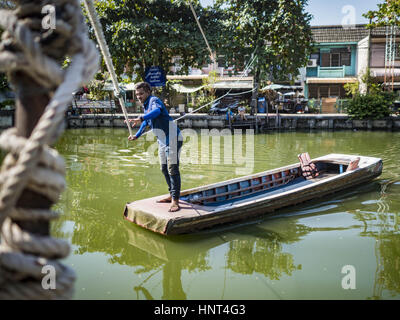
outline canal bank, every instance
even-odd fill
[[[345,129],[352,130],[386,130],[395,131],[400,130],[400,116],[394,116],[381,120],[353,120],[346,114],[259,114],[256,116],[247,116],[246,122],[235,116],[231,119],[227,119],[226,115],[191,114],[178,121],[181,128],[203,129],[244,128],[260,129],[260,131],[275,130],[302,130],[306,129],[331,130],[341,130]],[[114,127],[125,127],[124,118],[123,114],[87,114],[83,115],[69,115],[66,119],[68,128]],[[171,114],[172,118],[175,119],[182,117],[178,114]],[[139,115],[137,114],[129,114],[130,119]]]
[[[181,128],[205,129],[219,129],[230,128],[234,129],[247,128],[256,129],[256,126],[260,131],[277,130],[347,130],[379,130],[400,131],[400,116],[392,116],[382,120],[353,120],[346,114],[259,114],[256,116],[251,116],[247,115],[246,121],[242,121],[237,115],[230,120],[224,115],[190,114],[178,121]],[[70,115],[66,116],[66,124],[67,128],[93,128],[97,127],[108,128],[126,127],[124,114],[83,114],[81,115]],[[3,111],[0,115],[0,129],[5,129],[14,125],[14,111]],[[182,116],[179,114],[171,114],[172,119],[177,119]],[[130,119],[140,114],[129,114]]]

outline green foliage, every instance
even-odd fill
[[[7,77],[4,73],[0,73],[0,92],[2,92],[10,90],[10,89]]]
[[[378,4],[378,9],[369,11],[363,15],[365,18],[370,19],[371,23],[366,27],[371,28],[379,26],[394,25],[400,26],[400,0],[388,0],[381,4]]]
[[[181,84],[183,80],[167,80],[166,83],[165,87],[159,88],[154,88],[153,90],[153,94],[161,98],[165,104],[166,104],[167,108],[172,106],[173,104],[173,100],[177,97],[178,93],[174,88],[174,84]]]
[[[317,114],[320,113],[320,105],[318,100],[314,99],[310,99],[307,106],[308,108],[308,112],[313,114]]]
[[[360,87],[360,83],[361,82],[357,81],[353,83],[347,83],[343,85],[344,88],[346,92],[346,95],[349,96],[353,97],[359,94]]]
[[[209,61],[209,54],[187,1],[179,0],[127,0],[121,1],[113,0],[95,1],[96,7],[115,66],[117,74],[128,73],[138,73],[138,81],[144,79],[146,67],[158,65],[168,72],[173,56],[181,56],[182,73],[186,73],[189,67],[200,66]],[[218,19],[219,11],[210,7],[202,8],[197,0],[194,4],[195,9],[208,40],[213,49],[217,49],[220,41],[225,38],[221,35],[223,28]],[[89,27],[93,39],[93,30]]]
[[[359,94],[353,97],[349,102],[347,108],[347,112],[351,118],[363,120],[364,119],[369,119],[373,120],[382,119],[389,116],[391,113],[391,108],[396,98],[396,94],[392,92],[382,92],[377,93],[373,93]]]
[[[359,90],[360,82],[356,82],[355,84],[348,84],[344,86],[347,93],[352,95],[352,99],[347,103],[347,112],[350,117],[357,119],[381,119],[390,115],[393,104],[397,97],[395,93],[383,91],[382,85],[378,81],[377,79],[372,76],[369,67],[361,78],[361,82],[361,83],[365,85],[366,89],[366,94],[360,94]]]
[[[0,103],[0,109],[14,109],[15,107],[15,100],[11,99],[7,99],[9,100],[5,100],[1,102]]]
[[[108,95],[109,95],[108,92],[103,89],[104,87],[105,82],[106,81],[102,80],[93,79],[87,86],[87,87],[89,90],[88,98],[92,100],[105,100]]]
[[[212,105],[213,104],[209,104],[216,99],[216,94],[215,89],[213,86],[217,81],[218,75],[216,71],[211,71],[207,78],[203,79],[202,83],[204,87],[200,90],[191,94],[194,103],[189,103],[189,107],[198,108],[202,106],[207,105],[207,106],[203,108],[198,112],[204,113],[208,112]]]
[[[214,87],[213,86],[217,81],[218,75],[216,71],[211,71],[208,75],[208,77],[204,79],[203,80],[202,82],[205,87],[203,89],[207,95],[211,98],[212,98],[210,101],[214,100],[215,98],[216,91]]]
[[[298,73],[299,68],[306,65],[312,47],[312,36],[310,22],[312,16],[304,11],[308,0],[293,1],[281,0],[217,0],[217,4],[227,12],[224,23],[228,29],[220,52],[225,55],[230,64],[234,64],[240,71],[253,52],[258,56],[253,71],[256,83],[260,83],[261,79],[274,81],[280,79],[294,78]]]

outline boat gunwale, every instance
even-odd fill
[[[211,189],[216,188],[235,183],[237,183],[253,179],[261,178],[267,175],[270,175],[293,169],[300,168],[300,163],[295,163],[297,164],[292,164],[278,168],[268,170],[252,174],[218,182],[202,186],[192,188],[181,191],[181,197],[191,194]],[[349,165],[351,160],[347,161],[340,161],[340,157],[338,160],[334,158],[330,159],[328,157],[336,156],[343,157],[348,157],[351,155],[340,154],[329,154],[324,156],[312,159],[310,161],[314,163],[319,162],[331,163],[336,164]],[[352,155],[351,156],[355,158],[360,156],[360,163],[359,167],[361,168],[365,166],[365,162],[362,160],[372,160],[371,164],[372,163],[378,162],[382,159],[378,158]],[[165,195],[166,199],[170,197],[170,195]],[[255,188],[258,185],[254,185]],[[369,162],[366,164],[369,165]]]

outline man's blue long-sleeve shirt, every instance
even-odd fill
[[[156,108],[147,114],[143,116],[143,121],[138,131],[135,136],[138,138],[143,134],[143,132],[148,125],[149,125],[147,121],[147,120],[151,120],[157,117],[161,114],[161,110],[160,108]]]
[[[138,138],[142,135],[146,127],[150,126],[157,137],[159,143],[163,145],[169,145],[170,136],[176,139],[179,135],[180,131],[169,115],[167,110],[165,106],[159,98],[153,96],[149,96],[146,100],[144,104],[144,112],[143,121],[135,137]],[[174,132],[170,132],[171,129]]]

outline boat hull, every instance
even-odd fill
[[[232,200],[231,202],[213,206],[195,204],[185,201],[181,201],[181,210],[176,213],[168,213],[169,204],[161,203],[155,202],[167,196],[157,197],[136,201],[126,205],[124,213],[124,218],[152,231],[167,235],[176,234],[192,233],[220,225],[250,220],[264,215],[285,207],[292,206],[310,200],[315,199],[359,185],[372,180],[381,174],[383,165],[381,159],[368,157],[361,157],[359,168],[353,171],[330,176],[329,175],[310,181],[305,180],[290,187],[283,187],[279,190],[254,196],[246,199]],[[347,164],[356,156],[331,154],[320,158],[314,159],[313,162],[327,162]],[[297,164],[261,173],[265,175],[296,168]],[[197,192],[196,188],[181,192],[183,195]],[[216,185],[231,184],[234,179]],[[215,185],[200,187],[204,189],[215,187]],[[261,175],[255,173],[255,178]]]

